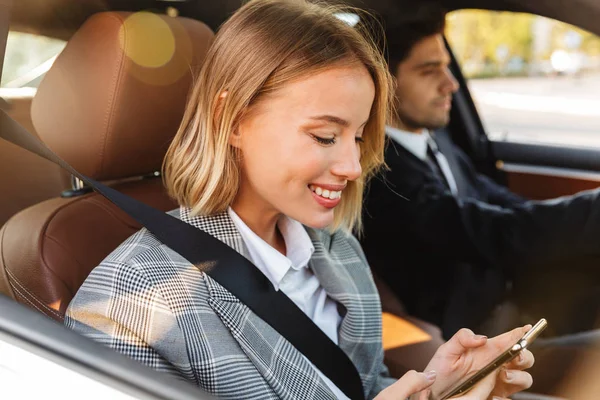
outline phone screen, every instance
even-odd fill
[[[440,397],[440,400],[446,400],[464,393],[471,389],[476,384],[498,368],[514,359],[520,352],[528,347],[541,333],[547,327],[547,322],[545,319],[541,319],[516,343],[488,364],[480,370],[457,385],[443,393]]]

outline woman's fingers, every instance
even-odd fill
[[[490,339],[490,343],[499,350],[503,351],[509,348],[519,341],[527,331],[531,329],[532,325],[527,325],[515,329],[497,336]]]
[[[531,375],[525,371],[507,369],[500,371],[496,386],[494,390],[495,395],[507,397],[515,393],[529,389],[533,383],[533,379]]]
[[[525,390],[530,388],[533,383],[533,379],[531,375],[527,372],[519,370],[507,369],[503,371],[501,378],[504,382],[509,385],[515,387],[515,392]]]
[[[513,369],[522,370],[530,368],[534,365],[535,359],[533,353],[528,350],[522,350],[516,358],[506,365],[506,369]]]
[[[443,345],[444,349],[444,353],[454,355],[461,355],[468,349],[480,347],[486,344],[487,340],[487,336],[478,335],[474,334],[470,329],[463,328],[456,333],[448,342]]]
[[[378,400],[402,400],[412,396],[411,399],[423,400],[427,398],[422,396],[424,391],[430,387],[434,383],[437,376],[436,371],[429,371],[425,373],[420,373],[413,370],[403,375],[398,381],[381,392],[379,394],[375,399]]]
[[[465,400],[475,400],[488,399],[494,389],[496,383],[498,372],[494,372],[479,382],[465,395],[459,397],[456,399]]]

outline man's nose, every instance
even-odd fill
[[[459,88],[459,84],[449,68],[446,68],[445,76],[444,89],[449,93],[453,93],[457,92]]]

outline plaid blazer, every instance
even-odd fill
[[[178,254],[160,242],[144,228],[128,239],[106,258],[87,278],[68,308],[65,325],[155,369],[177,375],[222,398],[233,399],[335,399],[334,395],[315,370],[288,341],[253,313],[231,293]],[[383,362],[380,301],[367,262],[358,242],[349,234],[339,232],[332,235],[325,231],[306,228],[316,251],[308,264],[330,297],[345,308],[339,332],[339,346],[352,360],[360,374],[367,398],[372,398],[396,380],[389,377]],[[243,239],[227,213],[206,217],[192,217],[187,208],[180,208],[174,215],[219,239],[244,256],[249,257]]]

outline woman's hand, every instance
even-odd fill
[[[399,380],[379,393],[374,400],[404,400],[410,397],[411,400],[428,400],[430,391],[428,388],[432,386],[436,379],[437,375],[435,371],[430,371],[426,373],[420,373],[413,370],[403,375]]]
[[[514,360],[507,364],[504,368],[500,370],[493,393],[496,396],[502,398],[507,398],[513,394],[527,389],[532,386],[533,380],[530,374],[523,371],[533,366],[534,362],[534,355],[528,350],[523,350]]]
[[[426,373],[420,373],[413,370],[408,372],[401,378],[376,396],[374,400],[431,400],[431,387],[435,382],[437,375],[433,370]],[[498,372],[495,372],[474,386],[474,388],[466,394],[458,397],[455,397],[451,400],[480,400],[489,398],[495,386]]]
[[[433,370],[437,371],[437,378],[435,383],[431,388],[435,399],[451,387],[482,368],[499,355],[518,341],[532,326],[528,325],[503,334],[488,340],[485,336],[476,335],[468,329],[462,329],[447,342],[439,348],[427,367],[426,371]],[[518,357],[499,371],[493,374],[495,378],[491,392],[492,396],[506,397],[516,392],[524,390],[530,387],[532,383],[531,375],[521,370],[531,367],[535,361],[530,351],[523,351],[522,357]],[[487,399],[487,395],[483,397],[472,397],[480,400]],[[477,385],[477,387],[485,387],[485,385]]]

